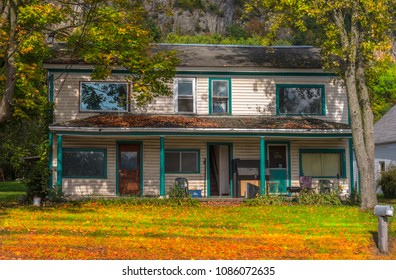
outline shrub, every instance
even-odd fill
[[[378,185],[381,186],[385,198],[396,198],[396,167],[393,167],[383,172],[382,171],[380,179],[377,182]]]
[[[47,196],[49,175],[47,161],[39,159],[41,160],[34,162],[27,163],[24,169],[25,175],[23,182],[25,183],[27,190],[26,196],[28,201],[32,201],[34,197],[39,197],[43,199]]]
[[[312,193],[308,193],[304,192],[300,194],[300,204],[307,205],[342,205],[342,201],[337,193],[324,194]]]
[[[245,200],[244,203],[245,205],[250,206],[255,206],[274,205],[281,205],[285,203],[285,201],[283,197],[281,196],[268,196],[264,195],[257,198]]]
[[[174,185],[169,189],[168,194],[169,198],[180,198],[187,197],[191,196],[186,192],[186,189],[177,185]]]

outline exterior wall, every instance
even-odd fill
[[[375,180],[379,179],[380,175],[380,162],[384,162],[385,164],[385,170],[387,170],[392,166],[396,166],[396,143],[391,143],[387,144],[376,144],[375,149]]]
[[[231,89],[232,109],[232,115],[236,116],[241,115],[250,115],[254,116],[267,115],[276,115],[276,84],[321,84],[325,85],[326,109],[326,115],[317,117],[327,120],[337,122],[348,123],[348,119],[347,98],[345,92],[340,85],[329,82],[329,77],[306,76],[292,77],[283,76],[269,77],[234,76],[230,75],[224,78],[231,78],[232,90]],[[81,81],[89,81],[91,77],[87,74],[75,73],[69,73],[67,74],[57,74],[54,78],[54,100],[56,105],[55,112],[55,123],[60,123],[74,119],[90,117],[97,113],[87,112],[79,112],[79,94]],[[209,111],[209,78],[219,78],[219,76],[196,76],[197,112],[198,115],[208,115]],[[174,114],[174,102],[173,97],[158,97],[152,103],[142,108],[138,108],[133,104],[131,104],[131,112],[153,114]],[[111,77],[109,80],[114,81],[122,81],[125,77],[122,75]]]
[[[137,141],[142,142],[143,152],[143,196],[159,196],[159,186],[160,170],[159,161],[160,154],[159,150],[160,142],[159,137],[114,137],[88,136],[84,137],[63,135],[63,148],[103,148],[107,150],[107,179],[79,179],[63,178],[62,188],[66,195],[93,195],[116,196],[116,147],[117,141],[125,142],[130,141]],[[206,169],[207,143],[228,143],[232,144],[232,151],[233,159],[254,159],[258,160],[260,157],[260,137],[177,137],[165,136],[165,149],[199,149],[200,153],[200,164],[199,173],[189,174],[165,174],[165,180],[166,192],[173,185],[177,177],[184,177],[188,179],[190,189],[195,189],[202,190],[202,193],[205,197],[207,192],[206,179]],[[290,148],[289,154],[291,166],[290,175],[291,185],[299,185],[299,148],[312,149],[323,149],[336,148],[345,150],[346,178],[340,178],[340,185],[350,186],[350,163],[349,156],[348,139],[330,139],[326,138],[310,139],[306,138],[294,139],[265,137],[266,143],[281,144],[287,143]],[[54,135],[53,156],[53,182],[55,185],[56,179],[57,157],[57,137]],[[318,183],[318,178],[314,178],[314,184]],[[337,184],[337,179],[332,180]]]

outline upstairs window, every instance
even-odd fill
[[[231,106],[231,79],[219,78],[210,78],[209,81],[209,114],[231,114],[232,111]]]
[[[115,111],[119,112],[123,112],[127,111],[128,97],[128,83],[106,82],[80,82],[80,111],[106,111],[111,112]]]
[[[325,115],[325,94],[323,85],[276,85],[277,111],[277,115]]]
[[[178,78],[174,80],[174,87],[175,109],[175,113],[183,113],[192,114],[196,113],[196,105],[195,98],[196,100],[195,87],[195,78]]]

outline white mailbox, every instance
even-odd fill
[[[378,216],[387,217],[392,217],[394,213],[394,208],[392,206],[386,205],[376,205],[374,208],[374,214]]]

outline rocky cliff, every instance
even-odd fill
[[[149,13],[149,17],[158,25],[161,30],[162,35],[172,32],[181,35],[194,35],[202,33],[214,33],[225,34],[231,25],[238,22],[243,11],[244,0],[211,0],[207,1],[199,0],[155,0],[151,1],[145,0],[144,3],[146,9]]]

